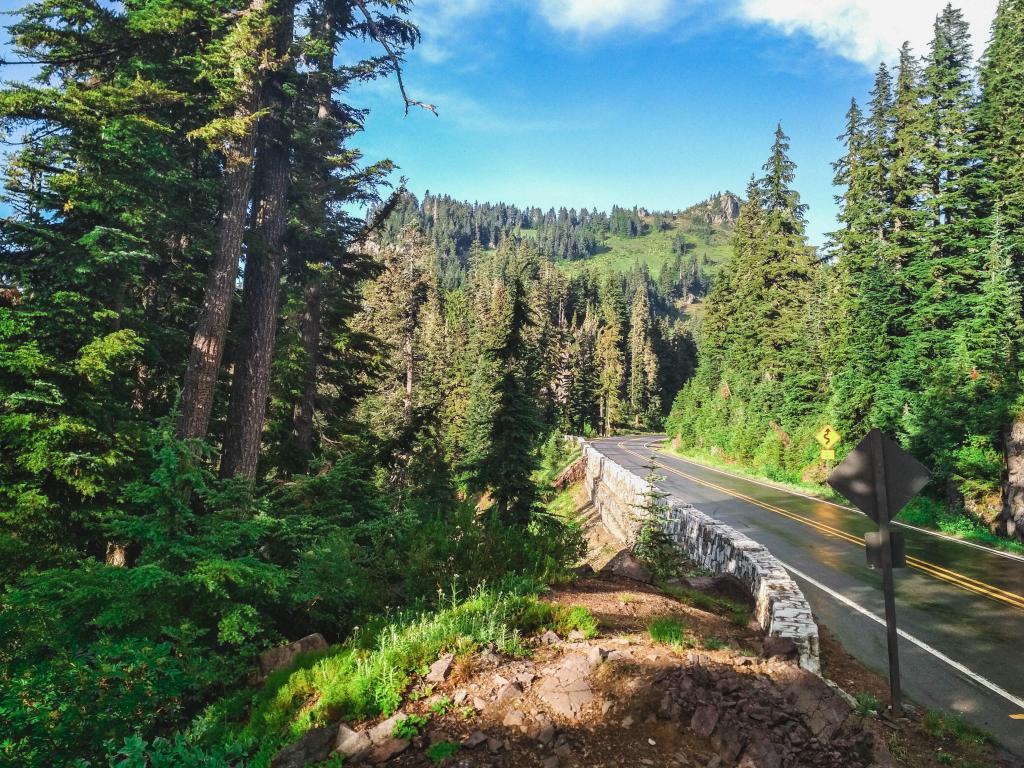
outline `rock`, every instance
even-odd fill
[[[501,703],[519,698],[523,692],[522,686],[517,682],[510,682],[499,689],[495,697],[495,703]]]
[[[624,729],[628,729],[632,727],[635,721],[632,715],[627,715],[621,722],[621,727]]]
[[[537,677],[537,675],[531,671],[525,671],[517,674],[515,678],[515,682],[519,683],[524,689],[530,685]]]
[[[474,749],[487,741],[489,737],[483,732],[478,730],[471,733],[463,742],[463,746],[470,749]]]
[[[445,654],[431,665],[430,670],[425,679],[430,682],[439,683],[444,681],[450,672],[454,658],[454,654]]]
[[[278,670],[291,666],[300,654],[326,650],[328,646],[322,635],[317,632],[294,642],[267,650],[259,657],[258,668],[253,677],[255,683],[262,683],[269,675]]]
[[[760,734],[752,740],[745,751],[737,768],[782,768],[783,763],[782,757],[765,734]]]
[[[549,630],[540,636],[539,642],[544,645],[555,645],[561,642],[561,638],[554,632]]]
[[[493,754],[498,753],[504,746],[502,742],[496,739],[492,738],[488,738],[487,742],[488,750]]]
[[[581,565],[571,570],[576,576],[585,578],[594,575],[595,572],[593,567],[588,563]]]
[[[527,736],[543,745],[548,745],[554,740],[555,732],[554,726],[550,719],[541,713],[536,719],[527,729]]]
[[[623,549],[618,553],[601,569],[600,573],[622,577],[649,584],[653,583],[653,576],[650,570],[644,565],[627,549]]]
[[[695,710],[690,723],[691,729],[700,736],[707,738],[712,734],[719,720],[719,710],[713,705],[708,704],[699,707]]]
[[[374,746],[382,744],[393,738],[393,733],[395,726],[399,721],[404,719],[405,716],[399,713],[395,713],[390,717],[374,726],[367,731],[369,737]]]
[[[541,764],[542,768],[558,768],[560,761],[558,755],[552,755],[545,758]]]
[[[299,740],[285,747],[275,754],[271,761],[272,768],[303,768],[309,764],[321,762],[327,759],[334,745],[336,730],[329,726],[310,730]]]
[[[375,745],[369,756],[369,760],[373,763],[382,763],[406,750],[411,743],[407,740],[392,738],[387,739],[387,740]]]
[[[568,719],[575,719],[584,707],[591,703],[595,698],[588,680],[590,667],[585,657],[578,654],[570,654],[562,659],[560,663],[552,669],[551,675],[542,679],[535,688],[535,695],[555,713]]]
[[[474,697],[472,704],[474,708],[479,712],[483,712],[487,706],[487,702],[483,699],[479,697]]]
[[[799,655],[799,650],[794,641],[789,638],[774,636],[764,638],[762,654],[765,658],[782,657],[780,658],[796,659]]]
[[[477,654],[475,658],[475,666],[478,668],[492,668],[502,664],[502,659],[499,655],[488,649]]]
[[[605,659],[608,654],[608,652],[599,647],[594,646],[589,649],[587,655],[588,663],[592,668],[600,665]]]
[[[525,723],[525,717],[521,712],[514,710],[510,710],[506,715],[503,721],[503,726],[512,728],[513,727],[517,728],[522,727]]]
[[[372,749],[372,743],[368,734],[364,731],[355,731],[343,723],[339,728],[335,740],[334,751],[344,755],[346,762],[357,762],[366,756]]]
[[[610,662],[615,661],[624,661],[631,660],[633,655],[628,651],[616,649],[609,652],[605,658],[605,660]]]
[[[583,632],[577,629],[574,629],[569,632],[567,639],[570,642],[583,642],[586,638]]]
[[[453,702],[455,706],[462,706],[465,702],[468,696],[468,692],[464,689],[459,689],[461,690],[456,691],[453,697]]]

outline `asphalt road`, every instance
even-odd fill
[[[1004,553],[903,525],[909,568],[896,570],[896,598],[904,692],[921,706],[964,714],[965,719],[993,733],[1010,753],[1024,760],[1024,557]],[[873,523],[858,511],[716,470],[665,453],[657,452],[661,489],[695,506],[767,547],[790,571],[803,590],[819,622],[827,626],[859,661],[884,676],[888,673],[880,572],[866,567],[863,533],[874,529]],[[608,458],[644,477],[658,438],[645,436],[608,438],[592,441]]]

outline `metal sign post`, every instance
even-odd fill
[[[886,472],[884,451],[879,430],[872,430],[868,437],[872,440],[870,449],[873,467],[875,494],[881,553],[881,563],[887,637],[888,661],[890,673],[890,705],[893,715],[900,717],[903,713],[899,663],[898,636],[896,617],[889,507],[886,483]]]
[[[901,540],[895,544],[890,521],[927,483],[930,477],[926,468],[878,429],[873,429],[846,457],[827,478],[827,483],[878,524],[878,533],[867,537],[868,561],[881,567],[882,573],[890,679],[891,711],[896,716],[902,715],[902,707],[893,569],[906,564]]]

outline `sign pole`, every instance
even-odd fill
[[[875,497],[881,549],[881,560],[888,649],[890,688],[890,706],[893,716],[902,716],[902,710],[897,628],[896,617],[889,506],[887,494],[884,447],[881,432],[874,430],[871,434],[871,453],[875,486]]]

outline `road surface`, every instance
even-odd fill
[[[921,529],[903,526],[909,568],[896,570],[897,619],[901,631],[900,650],[904,691],[911,699],[928,708],[959,712],[970,722],[992,732],[1009,752],[1024,760],[1024,557],[963,542]],[[885,677],[888,672],[880,572],[866,567],[863,534],[875,528],[871,521],[856,510],[723,472],[662,452],[656,452],[662,489],[760,542],[787,567],[803,590],[819,622],[827,626],[859,661]],[[599,439],[592,442],[609,458],[643,478],[659,438],[644,436]]]

